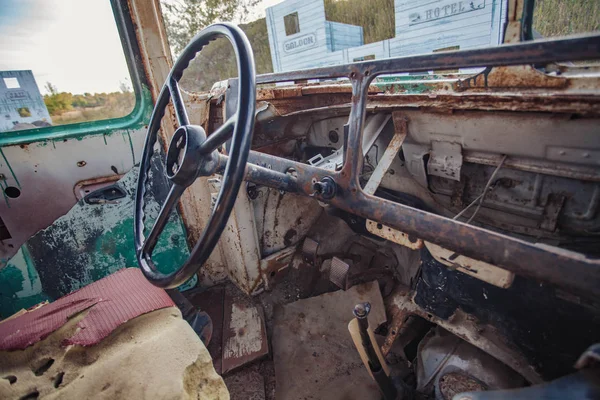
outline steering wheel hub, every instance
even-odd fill
[[[168,179],[175,184],[187,187],[193,183],[200,176],[208,176],[214,173],[218,165],[218,153],[214,151],[206,153],[201,152],[202,144],[206,139],[206,135],[203,127],[192,125],[180,126],[175,132],[172,138],[167,152],[166,163],[166,174]]]

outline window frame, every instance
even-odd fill
[[[17,77],[9,77],[7,78],[3,78],[3,82],[4,86],[8,89],[20,89],[21,87],[20,83]],[[12,85],[8,85],[10,84],[7,82],[11,81],[12,83],[13,79],[15,83],[16,81],[16,86]]]
[[[127,1],[121,0],[110,0],[118,32],[123,49],[125,59],[130,77],[135,99],[134,109],[128,115],[118,118],[97,120],[56,126],[35,128],[25,130],[0,132],[0,146],[4,146],[44,141],[62,140],[72,138],[80,138],[92,135],[109,134],[115,131],[130,129],[143,129],[153,108],[153,102],[149,84],[144,73],[141,54]]]
[[[284,23],[284,28],[286,35],[287,36],[285,37],[294,35],[300,33],[301,31],[299,20],[299,16],[298,11],[295,11],[288,14],[283,17]],[[291,29],[294,24],[293,28],[297,28],[296,32],[288,33],[288,21],[292,22],[291,23],[290,27]],[[289,20],[288,17],[292,17]]]

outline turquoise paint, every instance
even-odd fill
[[[74,269],[68,269],[54,281],[43,283],[58,288],[58,292],[66,294],[105,277],[123,268],[138,266],[132,234],[134,225],[133,212],[135,185],[137,178],[137,166],[119,182],[129,193],[121,203],[89,206],[80,200],[67,214],[55,221],[51,228],[38,232],[44,238],[43,246],[50,251],[60,245],[72,257]],[[39,273],[54,266],[36,264],[26,242],[12,259],[3,262],[4,268],[0,267],[0,317],[6,317],[21,309],[30,307],[42,300],[56,300],[42,291],[42,286]],[[174,212],[169,220],[154,250],[153,259],[161,272],[169,273],[182,266],[189,256],[185,228],[178,214]],[[152,217],[160,208],[160,204],[156,200],[147,202],[147,226],[152,226]],[[195,287],[199,279],[195,276],[181,287],[180,291]]]
[[[395,94],[399,93],[406,94],[421,94],[440,90],[440,85],[442,82],[451,86],[453,81],[457,80],[453,75],[433,75],[425,74],[423,75],[391,76],[377,77],[373,84],[374,85],[388,93]]]
[[[134,147],[132,141],[129,130],[126,132],[130,148],[132,157],[132,164],[134,165],[136,164],[135,157]]]
[[[6,262],[6,266],[0,270],[0,317],[5,318],[24,308],[29,308],[43,301],[56,301],[43,292],[40,278],[26,244],[19,249],[15,256]],[[103,233],[95,243],[94,248],[89,251],[89,268],[86,272],[86,278],[78,282],[73,282],[69,291],[73,291],[105,277],[123,268],[138,266],[131,235],[133,228],[133,218],[124,220],[110,230]],[[168,223],[155,248],[153,258],[159,270],[164,273],[169,273],[180,267],[189,258],[189,251],[185,238],[185,230],[179,216],[174,216]],[[198,279],[196,275],[178,288],[183,291],[188,290],[196,286]],[[174,236],[179,239],[174,241]]]
[[[22,246],[14,257],[8,261],[7,265],[0,270],[0,316],[4,318],[24,308],[29,308],[43,301],[50,300],[48,296],[43,293],[40,279],[35,267],[31,262],[31,257],[26,246]]]
[[[94,251],[91,255],[91,271],[92,282],[100,279],[122,268],[129,267],[138,267],[137,260],[131,237],[135,221],[131,218],[123,221],[101,236],[96,242]],[[163,273],[170,273],[184,264],[189,256],[189,250],[185,238],[185,230],[179,217],[174,214],[167,224],[163,233],[160,237],[153,253],[153,259],[158,270]],[[197,282],[197,277],[195,276],[179,288],[183,291],[194,287]],[[153,221],[147,221],[148,226],[152,226]]]

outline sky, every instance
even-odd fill
[[[130,84],[129,75],[110,3],[106,0],[0,0],[0,71],[11,70],[32,70],[41,92],[46,95],[45,83],[50,81],[58,90],[74,93],[94,93],[119,91],[121,83]],[[249,14],[245,22],[266,16],[264,9],[283,0],[263,0]]]

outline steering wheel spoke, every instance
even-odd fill
[[[146,238],[142,251],[150,256],[157,242],[169,219],[171,213],[185,190],[185,187],[175,184],[173,184],[170,189],[166,199],[162,206],[149,234]]]
[[[178,82],[172,74],[168,80],[167,84],[169,89],[171,99],[179,125],[184,126],[189,125],[189,120],[183,99],[181,93]]]
[[[201,145],[200,151],[205,154],[209,153],[217,149],[228,140],[230,139],[233,133],[234,128],[236,124],[236,120],[235,116],[230,118],[208,137],[206,141]]]
[[[228,23],[219,23],[208,27],[195,36],[176,61],[159,95],[151,117],[140,165],[136,196],[134,234],[137,260],[145,276],[152,284],[164,288],[175,288],[191,278],[207,260],[215,247],[227,223],[243,180],[253,134],[256,102],[256,87],[254,59],[248,39],[240,28]],[[237,111],[207,139],[203,127],[190,124],[178,82],[183,72],[204,46],[217,37],[226,37],[234,48],[237,60],[239,78]],[[185,263],[169,274],[158,271],[152,260],[152,253],[160,236],[185,189],[200,176],[210,176],[222,166],[224,171],[221,188],[215,205],[205,228]],[[165,165],[165,176],[172,184],[170,191],[147,237],[144,234],[144,196],[150,172],[150,163],[158,136],[161,120],[170,99],[173,105],[179,126],[174,133],[167,151]],[[216,149],[228,140],[232,141],[224,167]]]

